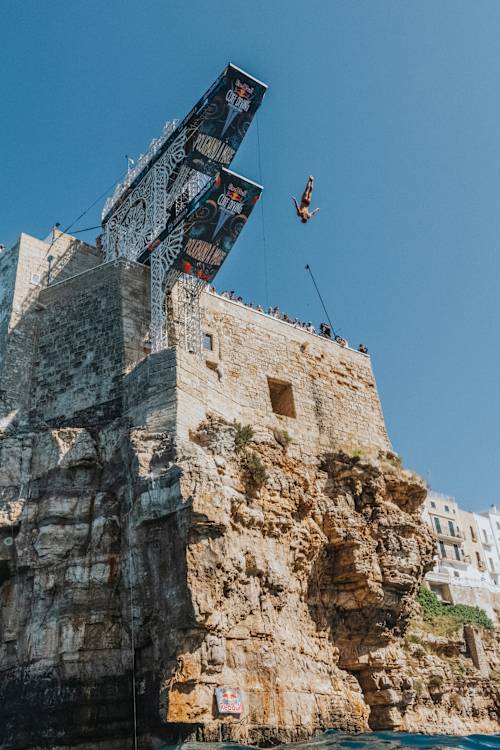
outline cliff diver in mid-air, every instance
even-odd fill
[[[314,176],[309,176],[306,187],[302,196],[300,207],[295,197],[292,196],[295,206],[297,214],[303,224],[305,223],[321,209],[317,208],[311,212],[309,210],[314,182]]]

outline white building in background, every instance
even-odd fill
[[[434,568],[426,574],[427,585],[444,603],[476,605],[485,610],[492,620],[500,622],[500,513],[494,510],[480,514],[467,512],[460,509],[454,498],[438,493],[429,491],[422,514],[423,518],[432,529],[436,543],[436,555]],[[493,524],[497,533],[493,534]]]
[[[496,506],[492,505],[489,510],[478,514],[474,514],[480,534],[479,538],[484,551],[485,559],[488,573],[497,586],[500,582],[500,515],[497,511]]]

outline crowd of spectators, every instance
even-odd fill
[[[220,293],[212,286],[209,290],[213,293],[265,314],[276,318],[293,326],[307,331],[312,334],[318,335],[336,341],[340,346],[345,347],[349,345],[346,339],[334,333],[330,324],[323,322],[320,324],[318,332],[312,322],[307,322],[302,321],[297,318],[292,318],[275,307],[269,306],[266,311],[260,304],[254,306],[252,303],[244,301],[241,296],[236,296],[235,291],[233,290]],[[368,350],[364,344],[359,344],[358,351],[368,355]]]

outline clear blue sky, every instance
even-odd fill
[[[311,263],[335,325],[354,346],[363,340],[369,347],[392,443],[407,465],[422,473],[436,490],[453,494],[466,507],[479,510],[500,499],[500,323],[498,285],[500,274],[500,1],[490,0],[255,0],[251,3],[231,3],[218,0],[3,0],[1,11],[0,113],[1,117],[0,241],[10,245],[22,230],[43,238],[56,220],[65,227],[120,175],[126,165],[124,155],[141,153],[169,118],[182,117],[230,60],[270,85],[259,116],[262,170],[260,175],[255,122],[233,165],[236,171],[263,182],[267,263],[264,256],[260,210],[256,211],[218,278],[217,288],[234,288],[247,299],[266,304],[266,267],[270,302],[292,315],[317,322],[324,317],[303,265]],[[305,227],[295,219],[289,195],[299,195],[309,172],[317,178],[314,202],[322,211]],[[98,224],[102,201],[79,222],[79,228]]]

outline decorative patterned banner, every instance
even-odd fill
[[[212,280],[227,256],[260,196],[263,187],[226,169],[222,169],[210,182],[203,192],[170,221],[166,228],[155,241],[148,246],[147,252],[139,258],[139,262],[145,262],[149,254],[170,234],[182,227],[182,242],[177,244],[178,252],[175,258],[171,258],[171,267],[208,282]]]
[[[177,178],[191,169],[213,177],[223,167],[227,167],[231,162],[244,137],[253,118],[263,99],[267,86],[230,63],[220,76],[184,119],[151,157],[147,164],[115,202],[103,218],[103,228],[112,217],[146,177],[163,155],[169,152],[168,167],[166,171],[166,182],[161,186],[167,196],[175,186],[175,192],[182,192],[182,185],[174,186]],[[175,154],[175,163],[171,164],[172,160],[171,154]]]

